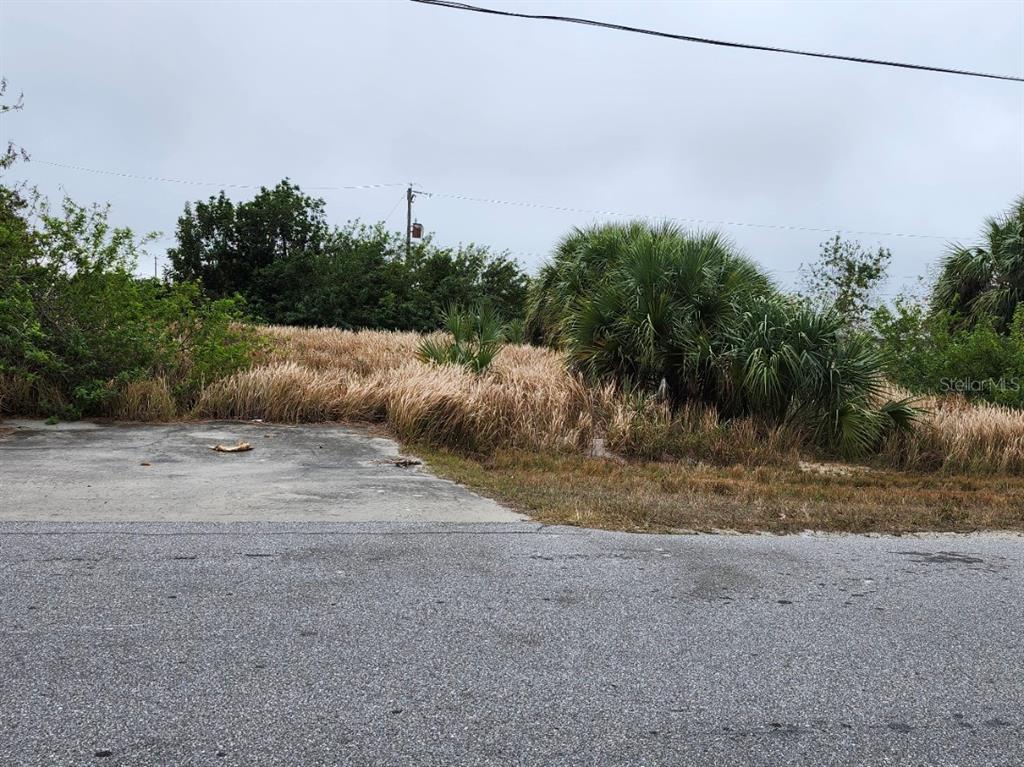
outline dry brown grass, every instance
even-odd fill
[[[934,531],[1024,530],[1024,478],[1009,476],[967,477],[962,475],[928,474],[846,467],[839,471],[809,471],[787,466],[731,466],[651,461],[623,464],[571,454],[558,455],[504,451],[482,460],[428,447],[417,449],[432,470],[495,497],[545,523],[648,532],[689,530],[791,533],[805,530],[894,533]]]
[[[57,388],[37,379],[33,381],[22,377],[7,373],[0,373],[0,415],[5,413],[14,414],[36,414],[45,402],[51,407],[59,408],[66,405],[63,395]]]
[[[559,353],[543,348],[511,345],[502,351],[489,371],[479,377],[458,368],[433,366],[414,359],[423,336],[412,333],[271,327],[262,329],[270,343],[264,358],[255,367],[206,387],[192,415],[209,418],[260,418],[270,421],[367,421],[385,423],[398,438],[485,455],[501,449],[586,452],[596,437],[604,438],[609,449],[625,456],[650,460],[682,458],[722,465],[796,465],[808,446],[801,433],[744,419],[721,423],[713,410],[692,406],[674,414],[656,403],[621,396],[612,389],[590,387],[566,369]],[[891,438],[871,461],[877,466],[926,471],[1024,474],[1024,412],[951,398],[927,398],[919,403],[928,410],[914,434]]]
[[[174,420],[177,414],[177,407],[168,383],[164,378],[127,383],[120,389],[111,406],[111,414],[115,419],[128,421],[164,422]]]
[[[886,463],[901,468],[924,471],[937,469],[949,472],[970,472],[1024,474],[1024,411],[988,404],[973,404],[959,396],[923,398],[919,404],[927,413],[913,434],[907,437],[891,439],[883,448],[881,456]]]
[[[578,449],[588,445],[595,432],[594,414],[598,408],[594,392],[566,371],[559,355],[547,349],[518,346],[505,347],[487,373],[479,376],[457,367],[431,365],[416,360],[414,352],[423,338],[416,334],[367,331],[311,330],[268,328],[273,347],[265,363],[207,386],[200,397],[194,415],[207,418],[260,418],[270,421],[373,421],[385,423],[400,439],[432,443],[484,454],[502,446],[544,450]]]
[[[723,465],[742,462],[748,465],[787,464],[796,465],[806,441],[804,435],[792,428],[768,424],[749,418],[721,421],[716,409],[698,405],[689,405],[672,412],[665,404],[618,395],[613,390],[606,390],[600,400],[607,404],[603,426],[607,446],[612,452],[632,458],[661,461],[687,459]]]
[[[159,378],[122,384],[118,387],[102,412],[106,416],[125,421],[161,422],[174,420],[179,416],[178,407],[171,393],[169,385],[165,379]],[[31,380],[19,376],[0,374],[0,415],[6,414],[30,416],[50,415],[67,410],[69,404],[59,388],[39,379]]]

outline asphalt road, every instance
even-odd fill
[[[422,519],[349,522],[26,521],[10,518],[11,474],[0,473],[0,765],[656,765],[1024,765],[1024,573],[1021,537],[643,536],[540,526],[523,520],[456,523]],[[10,438],[0,441],[0,467],[9,457]]]

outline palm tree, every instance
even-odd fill
[[[883,388],[883,361],[865,336],[849,330],[837,314],[816,312],[780,293],[760,270],[717,233],[689,233],[668,224],[656,226],[635,222],[575,231],[561,243],[535,285],[529,317],[533,327],[565,349],[572,364],[593,379],[612,381],[628,391],[659,392],[675,407],[696,400],[716,407],[723,416],[753,415],[775,423],[799,422],[823,443],[849,454],[866,452],[888,428],[908,425],[914,414],[906,402],[877,407]]]
[[[626,223],[574,229],[557,244],[552,261],[543,265],[533,285],[527,304],[526,328],[529,339],[535,342],[557,345],[561,344],[564,321],[569,310],[582,297],[587,295],[604,273],[618,262],[630,240],[652,230],[641,222]]]
[[[919,415],[909,399],[882,402],[885,388],[884,359],[875,342],[864,332],[851,331],[844,317],[834,311],[815,311],[804,304],[781,295],[753,304],[737,326],[727,358],[731,368],[730,390],[720,393],[730,411],[759,415],[773,421],[803,425],[819,442],[848,455],[863,455],[888,432],[908,429]]]
[[[478,374],[487,369],[504,346],[505,340],[505,329],[492,304],[488,302],[481,302],[467,311],[453,304],[447,308],[444,314],[445,327],[451,337],[443,340],[428,337],[422,341],[417,351],[417,357],[422,361],[442,365],[458,365]]]
[[[984,244],[969,246],[953,244],[943,262],[941,273],[933,289],[932,304],[935,309],[947,311],[972,324],[978,320],[991,317],[1000,330],[1010,327],[1018,305],[1024,298],[1024,196],[1018,198],[1008,212],[1001,216],[988,218],[985,223]]]
[[[714,400],[719,381],[715,362],[722,354],[730,332],[750,301],[773,291],[770,282],[751,261],[738,254],[719,233],[690,234],[670,225],[651,227],[636,223],[617,229],[615,255],[603,254],[600,271],[581,282],[587,290],[561,301],[565,313],[560,325],[571,358],[579,368],[597,378],[614,378],[636,389],[661,389],[674,403],[692,399]],[[609,238],[602,238],[601,245],[607,247]]]

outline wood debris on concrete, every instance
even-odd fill
[[[227,446],[220,444],[211,447],[211,450],[224,453],[236,453],[249,451],[253,449],[250,443],[244,441],[240,441],[235,445]]]

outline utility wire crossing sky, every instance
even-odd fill
[[[451,9],[505,17],[570,23],[628,32],[687,42],[733,48],[834,60],[938,73],[1020,82],[1024,83],[1024,78],[1010,75],[986,73],[966,70],[837,54],[816,52],[747,43],[740,43],[673,33],[576,17],[506,11],[447,0],[410,0],[411,2]]]
[[[513,201],[418,189],[415,194],[430,197],[437,197],[479,203],[544,209],[556,211],[615,217],[674,221],[687,224],[746,227],[854,235],[934,239],[948,242],[966,238],[947,235],[885,231],[859,230],[839,226],[821,227],[775,223],[761,223],[681,217],[664,214],[638,213],[584,208],[523,201]],[[164,177],[91,168],[33,158],[28,161],[72,170],[114,176],[128,179],[188,185],[259,190],[265,185],[215,182]],[[299,186],[306,191],[331,191],[373,189],[406,186],[403,182],[332,186]]]

